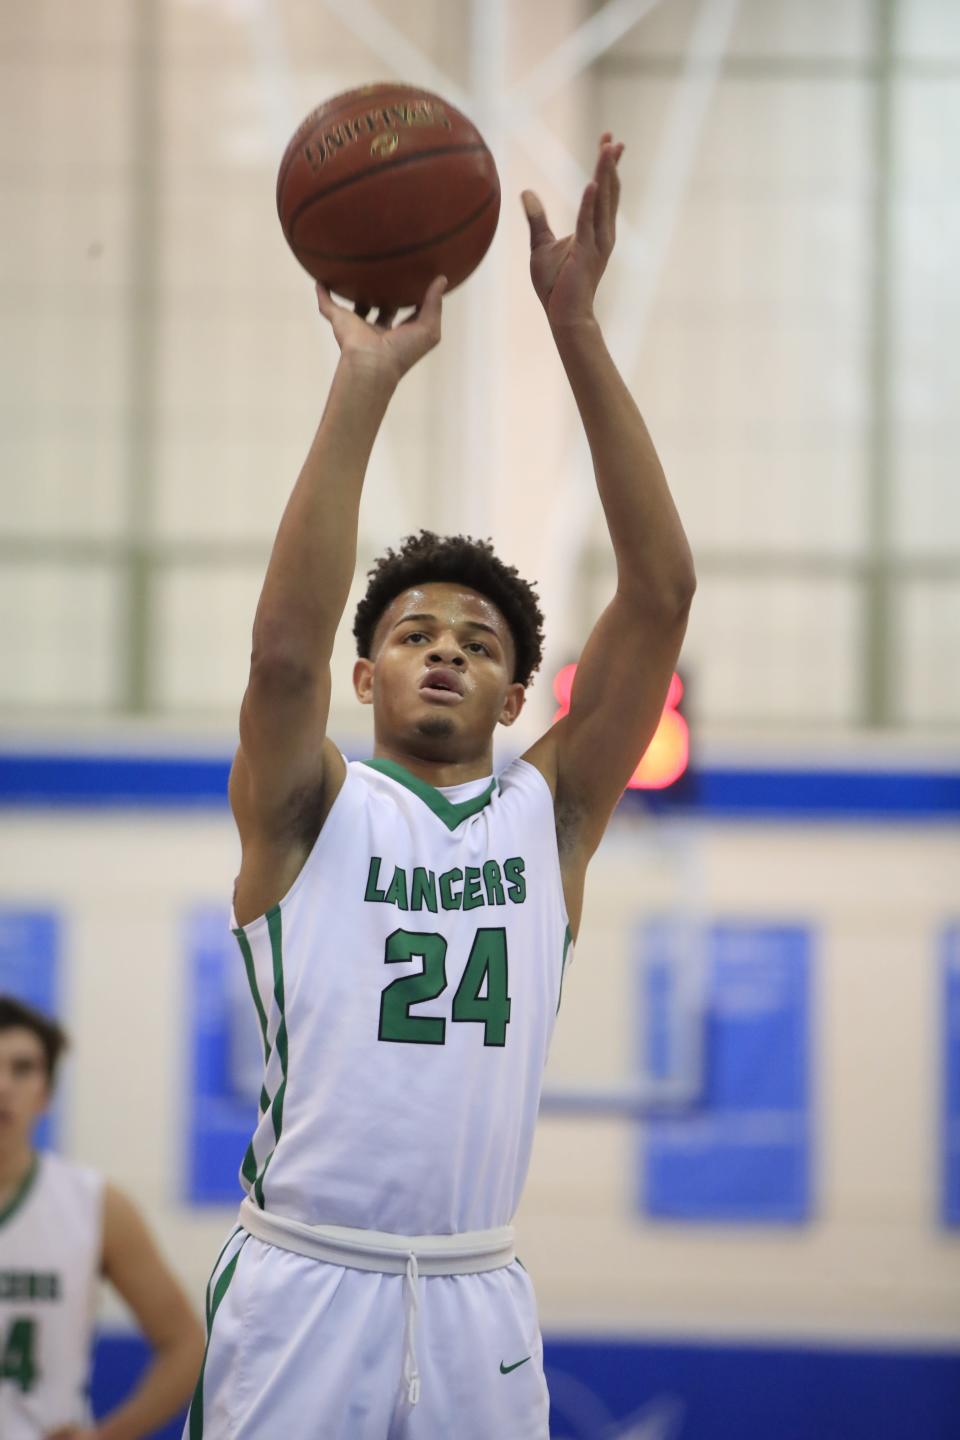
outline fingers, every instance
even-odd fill
[[[438,276],[429,285],[418,313],[430,323],[435,323],[439,327],[443,296],[447,288],[448,281],[446,276]]]
[[[595,240],[595,213],[599,187],[596,180],[592,180],[587,184],[582,197],[577,218],[575,235],[577,243],[583,245],[592,245]]]
[[[390,329],[396,317],[397,312],[396,308],[381,307],[378,311],[377,317],[375,323],[376,327],[382,329]]]
[[[623,143],[613,142],[612,132],[604,132],[599,139],[597,160],[593,179],[585,187],[577,219],[576,238],[578,244],[595,246],[606,255],[612,250],[615,238],[615,221],[619,198],[620,186],[617,165],[624,148]]]
[[[330,292],[322,282],[316,282],[315,291],[320,312],[327,320],[332,320],[336,311],[340,308],[333,299]]]
[[[442,299],[448,285],[447,276],[438,276],[430,283],[421,304],[402,324],[406,326],[421,322],[439,338],[441,326]]]
[[[605,132],[600,142],[594,182],[597,187],[597,198],[594,216],[594,235],[597,246],[603,254],[609,254],[615,241],[616,216],[619,200],[620,184],[617,166],[624,147],[622,143],[613,143],[610,132]]]
[[[429,303],[434,303],[439,307],[442,300],[442,296],[446,291],[449,283],[446,275],[438,275],[431,282],[426,293],[424,301],[424,307]]]
[[[322,282],[318,282],[314,285],[319,311],[329,322],[334,323],[338,314],[349,313],[349,308],[335,300],[329,289]],[[358,301],[354,308],[360,318],[365,318],[371,307]]]
[[[521,195],[521,200],[529,225],[531,249],[536,249],[542,244],[554,242],[555,237],[550,227],[542,204],[538,196],[530,190],[524,190]]]

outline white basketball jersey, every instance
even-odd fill
[[[89,1424],[88,1392],[93,1325],[102,1247],[103,1181],[97,1174],[49,1153],[38,1155],[35,1169],[0,1216],[0,1435],[5,1440],[38,1440],[62,1426]]]
[[[479,795],[459,803],[391,761],[349,763],[346,779],[304,867],[287,896],[267,914],[236,931],[264,1038],[266,1062],[259,1121],[242,1167],[242,1184],[260,1207],[312,1224],[341,1225],[406,1234],[445,1234],[507,1225],[514,1215],[527,1171],[547,1054],[570,944],[549,786],[533,765],[517,759]]]

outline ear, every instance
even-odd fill
[[[524,705],[526,696],[525,686],[517,682],[508,686],[498,723],[505,726],[511,726],[518,717]]]
[[[353,682],[356,695],[361,704],[369,705],[373,703],[373,685],[374,665],[372,661],[366,658],[360,658],[355,663],[353,671]]]

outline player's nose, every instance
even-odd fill
[[[437,664],[463,666],[465,662],[465,658],[459,645],[455,640],[437,642],[431,651],[429,658],[430,662]]]

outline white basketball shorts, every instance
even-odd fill
[[[549,1407],[535,1298],[529,1277],[518,1262],[480,1274],[420,1276],[416,1348],[421,1383],[418,1403],[411,1404],[402,1380],[406,1318],[403,1276],[352,1269],[312,1259],[265,1243],[239,1229],[230,1237],[213,1271],[207,1293],[208,1346],[183,1440],[547,1440]]]

